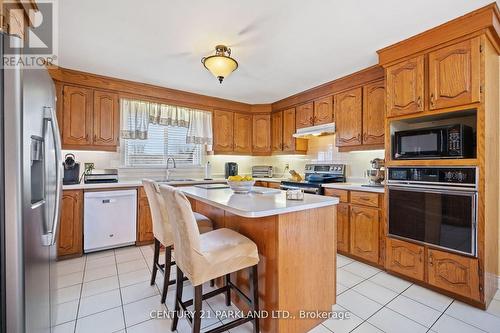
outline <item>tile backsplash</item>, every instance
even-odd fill
[[[286,164],[303,175],[306,163],[341,163],[347,165],[346,174],[348,181],[366,181],[364,174],[365,170],[370,167],[370,161],[374,158],[384,158],[384,150],[353,152],[339,152],[335,145],[335,136],[325,136],[316,138],[309,139],[309,147],[307,155],[290,155],[256,156],[218,155],[213,155],[207,156],[207,160],[211,162],[212,177],[223,177],[224,173],[224,166],[225,162],[238,162],[239,174],[250,174],[252,165],[270,165],[274,166],[275,177],[281,177]],[[84,162],[94,162],[97,169],[112,168],[119,168],[121,177],[128,178],[156,177],[161,178],[164,174],[164,169],[160,170],[120,168],[121,164],[120,152],[73,151],[63,151],[64,154],[71,152],[75,154],[76,160],[82,163],[82,172]],[[172,174],[173,176],[180,177],[199,178],[204,176],[204,172],[202,168],[197,168],[192,170],[181,169]],[[283,175],[287,177],[288,173]]]

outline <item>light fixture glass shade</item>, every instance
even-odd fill
[[[216,48],[216,55],[210,56],[202,59],[202,62],[206,69],[208,70],[222,83],[223,79],[225,78],[238,68],[238,64],[236,60],[230,57],[231,51],[226,47],[219,44]]]

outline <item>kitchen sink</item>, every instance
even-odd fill
[[[159,183],[165,183],[174,182],[191,181],[195,181],[194,179],[182,178],[179,178],[175,179],[156,179],[155,181]]]

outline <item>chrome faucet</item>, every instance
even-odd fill
[[[173,163],[173,167],[175,170],[176,166],[176,162],[174,158],[173,157],[169,157],[167,158],[166,167],[166,180],[169,181],[170,179],[170,173],[171,171],[169,167],[169,162],[172,161]]]

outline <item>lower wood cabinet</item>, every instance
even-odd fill
[[[139,191],[138,200],[138,208],[137,231],[137,237],[136,244],[140,245],[152,242],[154,240],[152,220],[150,208],[146,193],[142,187],[137,190]]]
[[[378,263],[379,255],[379,210],[374,208],[351,206],[350,209],[350,220],[349,224],[350,230],[350,253],[361,258],[374,263]]]
[[[432,285],[466,297],[478,300],[480,299],[478,261],[477,259],[458,255],[447,252],[432,249],[428,249],[427,255],[428,279],[428,283]]]
[[[280,185],[282,185],[278,182],[268,182],[267,187],[276,189],[280,189]]]
[[[337,205],[337,250],[345,253],[349,253],[349,205],[345,203],[341,203]]]
[[[79,256],[83,254],[83,190],[68,190],[64,191],[63,190],[61,215],[59,229],[57,248],[57,253],[58,257],[75,256]]]
[[[386,268],[391,271],[422,281],[424,280],[424,247],[419,245],[391,238],[386,238]]]

